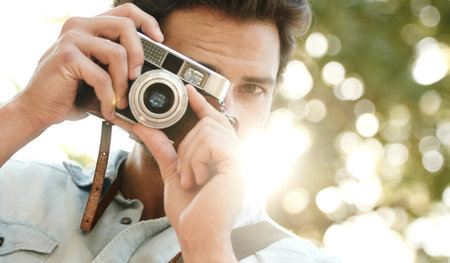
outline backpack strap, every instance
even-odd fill
[[[231,239],[234,253],[237,259],[241,260],[257,252],[282,239],[290,237],[290,235],[284,231],[267,221],[263,221],[258,223],[234,229],[231,234]],[[168,263],[182,263],[183,260],[180,252]]]

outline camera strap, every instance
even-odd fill
[[[101,137],[98,156],[94,174],[93,184],[92,184],[87,204],[86,205],[80,227],[84,232],[90,232],[93,228],[103,213],[118,191],[118,185],[117,180],[114,180],[102,198],[102,191],[109,155],[111,138],[112,128],[112,124],[103,120],[102,125]]]
[[[231,233],[231,239],[233,250],[237,260],[239,261],[249,256],[254,254],[259,251],[280,240],[291,237],[292,236],[274,225],[268,221],[263,221],[253,224],[234,229]],[[183,263],[182,253],[180,252],[174,257],[168,263]]]

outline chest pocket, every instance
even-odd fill
[[[13,262],[43,262],[57,246],[59,244],[38,227],[29,223],[10,221],[0,218],[0,263]]]

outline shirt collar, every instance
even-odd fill
[[[89,192],[92,185],[95,169],[95,168],[86,171],[78,164],[64,161],[63,164],[67,171],[70,175],[75,184],[81,189]],[[117,176],[119,168],[122,163],[128,157],[128,152],[120,150],[112,151],[110,154],[107,166],[104,183],[103,190],[107,189]]]

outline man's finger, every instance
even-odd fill
[[[133,131],[144,143],[157,162],[164,180],[165,182],[172,173],[173,172],[168,171],[170,168],[176,171],[177,155],[175,150],[172,144],[165,134],[160,130],[147,127],[139,123],[137,123],[134,127]]]
[[[187,93],[188,91],[189,100],[189,104],[192,109],[200,119],[202,119],[206,117],[211,117],[215,119],[221,120],[225,117],[216,109],[209,103],[207,101],[204,96],[203,96],[191,85],[186,85]]]
[[[161,42],[165,39],[164,38],[158,23],[155,18],[143,11],[133,4],[128,3],[123,5],[122,5],[112,9],[102,15],[105,15],[127,17],[131,18],[134,22],[137,28],[142,30],[144,34],[148,35],[151,38],[156,41]]]

